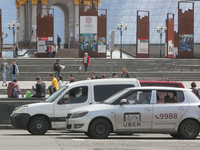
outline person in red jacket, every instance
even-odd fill
[[[89,58],[88,53],[84,53],[86,54],[84,55],[82,63],[85,67],[85,71],[88,71],[88,67],[90,64],[90,56]]]
[[[8,98],[17,98],[19,97],[14,97],[13,95],[13,91],[15,87],[16,86],[18,94],[21,93],[21,90],[18,84],[17,83],[17,79],[14,79],[13,82],[11,82],[8,84],[7,91]]]

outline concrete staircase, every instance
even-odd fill
[[[132,77],[140,79],[158,79],[156,80],[165,79],[181,81],[196,81],[200,80],[200,61],[197,59],[113,59],[113,72],[117,73],[118,77],[120,77],[122,68],[125,67],[127,68],[130,75]],[[89,67],[89,71],[87,72],[84,71],[84,67],[82,70],[79,70],[82,60],[81,58],[69,58],[67,59],[61,59],[61,65],[66,65],[65,69],[61,71],[64,81],[69,81],[68,76],[69,72],[70,73],[74,74],[76,81],[86,79],[90,76],[89,72],[94,71],[96,76],[102,76],[103,73],[108,77],[110,77],[110,59],[101,59],[91,58],[91,62]],[[41,76],[43,81],[50,81],[49,76],[50,73],[54,73],[53,69],[53,65],[56,61],[56,59],[32,59],[17,59],[16,61],[20,71],[20,76],[16,78],[20,81],[35,81],[36,76]],[[8,59],[10,65],[13,59]],[[2,78],[0,75],[0,81]]]
[[[71,49],[58,49],[57,51],[56,58],[79,58],[79,49],[77,48],[73,48]]]

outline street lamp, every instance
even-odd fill
[[[15,31],[18,31],[19,29],[20,23],[17,23],[16,29],[15,26],[15,21],[11,22],[13,23],[8,23],[8,27],[10,31],[11,29],[13,32],[13,45],[15,42]]]
[[[164,27],[161,25],[158,27],[156,27],[157,33],[160,33],[160,57],[161,59],[161,55],[162,41],[162,34],[166,32],[167,28],[168,27]],[[164,31],[163,32],[163,30],[164,30]]]
[[[120,32],[121,40],[120,55],[120,58],[122,58],[122,35],[124,30],[126,30],[127,30],[127,24],[124,25],[124,29],[123,28],[123,22],[120,22],[120,24],[117,24],[117,28]]]

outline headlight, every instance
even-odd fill
[[[75,113],[74,113],[71,118],[77,118],[85,116],[88,112],[89,111],[80,111]]]
[[[25,113],[25,111],[28,106],[27,105],[23,105],[25,106],[17,107],[19,108],[15,110],[14,113]]]

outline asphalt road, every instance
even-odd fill
[[[64,130],[50,131],[45,135],[41,136],[36,136],[30,135],[27,131],[23,130],[16,130],[12,129],[6,130],[0,129],[0,150],[58,150],[180,150],[192,150],[199,149],[200,143],[200,136],[193,140],[187,140],[179,139],[181,140],[173,139],[170,135],[164,134],[134,134],[131,136],[117,136],[116,134],[112,134],[106,139],[101,140],[95,139],[90,139],[83,134],[77,133],[68,133]]]

